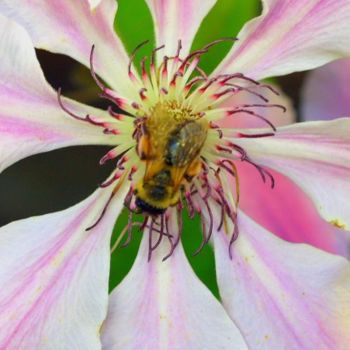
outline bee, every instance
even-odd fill
[[[190,183],[194,177],[198,175],[201,170],[201,160],[199,155],[207,136],[208,122],[199,118],[193,118],[186,114],[171,114],[165,107],[157,106],[152,115],[144,121],[142,134],[138,141],[137,152],[141,160],[145,161],[145,172],[143,177],[136,186],[134,192],[136,196],[135,204],[140,211],[154,216],[159,215],[164,213],[168,207],[176,205],[179,202],[181,189],[186,183]]]

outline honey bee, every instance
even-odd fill
[[[157,106],[152,115],[144,121],[142,134],[138,141],[137,149],[140,159],[145,161],[145,173],[143,177],[136,186],[134,193],[136,196],[135,204],[140,211],[154,216],[164,213],[168,207],[176,205],[180,199],[180,191],[183,186],[197,176],[201,170],[201,160],[199,155],[207,136],[208,125],[208,121],[183,113],[177,114],[161,106]]]

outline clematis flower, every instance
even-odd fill
[[[314,0],[263,0],[263,13],[245,25],[232,49],[210,78],[198,67],[200,59],[216,42],[190,54],[190,47],[199,24],[214,4],[214,0],[146,1],[154,18],[157,46],[150,57],[142,60],[140,76],[112,27],[117,4],[113,0],[87,1],[2,0],[0,4],[0,49],[2,60],[0,68],[0,170],[29,155],[74,145],[103,144],[112,148],[100,162],[115,161],[116,168],[109,178],[86,200],[64,211],[13,222],[0,229],[0,349],[7,349],[162,349],[347,349],[350,341],[350,267],[346,258],[349,220],[350,119],[294,124],[276,128],[271,120],[286,110],[283,102],[273,102],[275,89],[259,81],[264,78],[313,68],[349,54],[350,4],[348,0]],[[90,68],[103,96],[111,100],[111,108],[105,112],[62,97],[47,84],[35,56],[33,45],[38,48],[69,55]],[[142,210],[145,218],[142,227],[144,235],[134,266],[122,283],[108,297],[108,283],[111,233],[115,220],[125,204],[130,210],[130,222],[120,237],[130,240],[133,211]],[[186,205],[191,218],[197,212],[203,221],[203,244],[213,242],[221,302],[215,299],[192,272],[181,246],[181,213]],[[147,188],[160,191],[167,201],[165,206],[158,205]],[[149,181],[165,170],[156,186]],[[244,120],[259,120],[265,127],[258,127]],[[178,187],[168,186],[169,172]],[[187,156],[177,159],[182,150]],[[187,148],[189,140],[196,146]],[[179,164],[185,158],[190,164]],[[122,115],[115,107],[128,113]]]

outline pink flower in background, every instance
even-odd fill
[[[263,13],[246,24],[238,36],[239,40],[210,78],[196,68],[200,58],[209,48],[190,54],[191,43],[202,20],[214,4],[215,0],[147,1],[154,19],[157,45],[164,46],[139,77],[112,26],[117,5],[114,0],[86,1],[3,0],[0,4],[0,47],[2,62],[0,69],[0,170],[29,155],[74,145],[99,144],[111,146],[111,150],[101,162],[118,158],[115,170],[102,186],[84,201],[64,211],[18,221],[2,227],[0,233],[0,349],[172,349],[347,349],[350,341],[350,268],[347,260],[350,217],[350,120],[346,119],[286,125],[275,130],[276,112],[283,118],[284,98],[276,96],[274,89],[256,81],[269,77],[313,68],[349,54],[350,4],[348,0],[318,0],[263,1]],[[155,146],[169,130],[187,132],[191,122],[203,139],[190,170],[186,168],[183,199],[190,211],[200,213],[203,223],[203,245],[211,239],[214,247],[221,304],[192,273],[180,243],[181,203],[160,209],[157,218],[145,215],[145,234],[134,266],[123,282],[108,296],[110,238],[115,221],[125,203],[133,209],[156,210],[140,193],[144,179],[156,162],[147,157],[147,145]],[[93,73],[105,96],[132,116],[120,115],[112,110],[104,111],[61,97],[46,83],[32,46],[68,55],[88,66],[93,65]],[[238,206],[236,182],[238,176],[240,201]],[[151,130],[151,140],[145,140],[147,129]],[[89,59],[93,44],[95,48],[91,63]],[[198,70],[197,78],[192,79],[191,72]]]
[[[310,121],[320,119],[325,120],[329,120],[350,115],[350,91],[348,84],[350,77],[350,59],[341,59],[330,63],[309,73],[306,79],[302,93],[303,103],[301,114],[303,120]]]

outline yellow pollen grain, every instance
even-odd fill
[[[329,223],[338,228],[342,229],[346,229],[346,225],[343,223],[338,219],[333,219],[329,221]]]
[[[181,106],[175,101],[167,101],[164,107],[169,116],[175,120],[177,122],[182,122],[192,120],[196,120],[200,117],[198,113],[194,113],[191,109]]]

